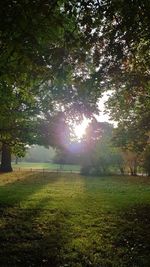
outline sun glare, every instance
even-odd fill
[[[86,131],[86,129],[89,123],[89,120],[85,118],[84,119],[80,124],[75,124],[73,129],[74,133],[77,138],[77,139],[81,139],[85,133]]]

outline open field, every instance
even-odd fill
[[[61,267],[145,267],[150,267],[150,180],[145,177],[84,177],[77,174],[68,174],[17,172],[7,174],[0,174],[0,238],[1,242],[0,257],[0,266],[38,266]]]
[[[65,164],[63,165],[51,163],[42,163],[32,162],[34,163],[28,162],[19,162],[18,164],[12,163],[12,166],[14,170],[23,169],[30,169],[28,170],[34,169],[32,170],[38,169],[36,170],[41,169],[45,169],[55,171],[70,171],[79,172],[80,170],[80,166],[78,165]]]

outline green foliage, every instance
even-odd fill
[[[17,143],[16,145],[12,147],[11,153],[17,157],[17,158],[21,158],[25,156],[26,152],[26,150],[25,146],[21,143],[22,144]]]
[[[149,75],[150,63],[149,59],[150,51],[149,30],[150,22],[148,14],[150,10],[150,5],[149,1],[112,1],[110,2],[106,1],[107,8],[108,8],[106,16],[107,18],[105,23],[105,27],[103,32],[106,36],[108,43],[106,50],[107,50],[109,56],[106,67],[109,76],[108,83],[110,83],[110,89],[112,89],[112,94],[108,102],[107,109],[113,119],[119,122],[116,134],[115,143],[124,150],[128,150],[134,154],[137,154],[137,158],[141,158],[148,145],[150,126],[149,120],[150,114],[150,82]],[[140,163],[141,159],[138,159],[138,166]]]
[[[146,150],[143,152],[143,159],[142,166],[147,174],[150,176],[150,146],[147,146]]]
[[[55,158],[54,156],[53,162],[57,164],[80,164],[80,159],[81,157],[79,153],[75,153],[67,150],[67,149],[63,150],[57,150],[56,153]]]
[[[149,173],[147,165],[147,158],[148,154],[147,153],[149,149],[149,135],[147,131],[146,132],[144,128],[139,128],[135,127],[134,123],[124,126],[120,124],[119,124],[117,128],[115,129],[113,139],[113,144],[121,150],[123,156],[124,164],[126,171],[131,173],[131,175],[137,175],[137,171],[142,167],[143,171],[147,169],[146,173]],[[147,127],[149,127],[148,124]]]
[[[39,127],[39,116],[48,123],[49,119],[47,113],[52,117],[54,110],[65,111],[70,118],[85,114],[89,116],[96,111],[96,103],[102,92],[111,88],[115,93],[108,103],[114,118],[119,121],[121,126],[137,133],[135,143],[140,144],[140,149],[145,149],[148,135],[150,129],[149,120],[150,95],[149,64],[149,42],[150,22],[149,17],[150,5],[149,1],[111,1],[107,0],[101,1],[69,1],[64,0],[52,1],[45,0],[41,1],[6,1],[2,0],[0,6],[0,38],[1,42],[0,79],[0,94],[1,104],[0,127],[1,141],[13,146],[17,143],[30,144],[41,142],[42,138],[37,139],[39,132],[34,130]]]
[[[44,130],[48,129],[50,124],[54,124],[52,117],[61,111],[65,111],[69,117],[78,116],[83,113],[90,115],[96,108],[96,100],[87,84],[86,79],[91,80],[94,89],[94,84],[90,76],[91,73],[87,58],[87,49],[82,45],[83,38],[79,39],[84,35],[78,22],[79,9],[78,4],[74,6],[75,3],[66,5],[66,1],[1,1],[0,8],[0,30],[1,50],[2,56],[0,62],[0,104],[1,108],[0,121],[0,141],[12,147],[16,145],[37,144],[49,145],[56,144],[52,133],[49,140],[45,138],[45,133],[41,132],[44,123]],[[86,74],[82,77],[77,73],[84,74],[83,65],[86,66]],[[82,11],[87,13],[87,3]]]
[[[123,173],[124,172],[120,170],[122,169],[123,171],[123,159],[122,154],[119,150],[114,147],[113,146],[111,139],[112,139],[112,135],[111,137],[105,136],[104,135],[101,139],[97,144],[95,151],[95,172],[99,174],[106,174],[115,172],[119,173],[121,171],[122,175]]]
[[[87,130],[88,133],[90,133],[85,141],[85,152],[83,155],[83,162],[82,166],[81,173],[85,174],[102,175],[110,174],[114,172],[118,172],[117,173],[121,172],[123,175],[123,168],[124,170],[123,161],[123,157],[121,151],[114,146],[112,142],[113,132],[113,127],[110,123],[102,122],[92,121]]]

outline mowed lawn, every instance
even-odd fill
[[[45,169],[55,171],[61,171],[72,172],[70,171],[76,172],[80,172],[80,167],[79,165],[63,164],[48,163],[28,162],[20,162],[17,164],[16,165],[13,161],[12,166],[14,170],[16,170],[21,169],[19,170],[27,169],[32,170],[30,169],[35,170],[40,170]]]
[[[0,250],[0,266],[29,266],[70,267],[133,267],[150,267],[150,179],[145,177],[84,177],[77,174],[38,173],[22,172],[15,172],[8,174],[0,174]]]

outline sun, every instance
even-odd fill
[[[74,124],[73,129],[74,134],[75,136],[78,140],[82,139],[82,138],[86,131],[86,129],[89,123],[89,120],[85,118],[84,118],[82,122],[79,124]]]

